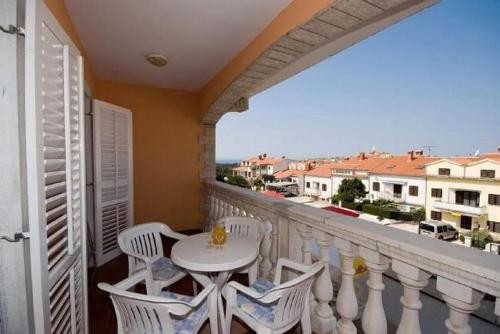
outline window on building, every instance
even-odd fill
[[[488,221],[487,224],[490,231],[500,233],[500,222],[490,221]]]
[[[493,194],[489,194],[488,199],[488,204],[493,205],[500,205],[500,195]]]
[[[481,178],[495,178],[495,170],[481,170],[480,173]]]
[[[375,191],[380,191],[380,183],[378,182],[373,182],[372,186],[372,190]]]
[[[442,176],[450,176],[451,172],[449,168],[439,168],[438,170],[438,174]]]
[[[310,188],[310,182],[306,182],[306,188]]]
[[[409,195],[412,196],[418,196],[418,190],[419,190],[418,186],[409,186]]]
[[[321,189],[323,191],[327,191],[327,185],[326,184],[322,184]]]
[[[472,217],[468,216],[466,216],[462,215],[461,217],[460,224],[460,228],[470,230],[472,229]]]
[[[432,188],[431,191],[431,197],[438,198],[442,198],[442,189],[438,188]]]
[[[479,192],[467,191],[456,191],[455,195],[455,203],[470,206],[479,207],[480,198],[480,194]]]
[[[442,219],[442,213],[438,211],[431,211],[431,219],[437,221],[441,221]]]

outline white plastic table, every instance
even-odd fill
[[[177,265],[189,271],[192,277],[197,281],[204,286],[213,283],[217,286],[218,292],[218,302],[219,326],[224,329],[224,313],[221,294],[224,287],[233,273],[239,269],[248,266],[257,260],[258,252],[258,244],[255,240],[242,236],[228,233],[226,243],[220,248],[209,245],[210,233],[202,233],[195,235],[189,236],[178,241],[174,245],[171,251],[171,260]]]

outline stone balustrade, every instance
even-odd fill
[[[485,294],[496,296],[495,314],[500,317],[500,257],[389,227],[280,199],[271,198],[255,192],[214,181],[205,183],[207,195],[207,223],[211,224],[223,216],[251,216],[271,225],[272,230],[261,247],[260,275],[271,278],[278,257],[285,257],[308,264],[313,262],[311,243],[314,239],[319,247],[319,260],[329,262],[329,249],[334,246],[341,256],[341,272],[342,280],[338,293],[335,297],[329,271],[323,271],[312,288],[311,305],[311,316],[314,333],[357,333],[353,320],[360,316],[363,332],[371,334],[387,333],[387,322],[382,301],[384,286],[382,279],[384,272],[390,268],[397,276],[403,288],[403,294],[400,300],[403,312],[396,333],[415,334],[420,332],[419,311],[422,307],[420,292],[427,284],[432,274],[437,277],[437,289],[448,306],[449,314],[443,326],[452,334],[466,334],[472,332],[469,322],[469,315],[476,310]],[[365,261],[369,274],[367,283],[368,297],[362,315],[358,315],[358,306],[353,279],[354,275],[353,260],[360,255]],[[336,296],[335,310],[340,318],[336,319],[330,304]]]

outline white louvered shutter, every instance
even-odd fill
[[[36,13],[33,22],[27,22],[26,48],[27,79],[26,92],[26,131],[28,187],[28,211],[30,230],[30,247],[35,333],[87,333],[86,243],[84,166],[83,61],[79,52],[44,5],[36,2],[28,10]]]
[[[97,267],[121,254],[117,240],[118,233],[133,225],[133,204],[132,135],[132,114],[129,110],[95,99],[93,105],[94,124],[95,180],[95,224],[96,256]]]

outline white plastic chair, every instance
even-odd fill
[[[258,219],[249,217],[231,216],[227,216],[219,219],[215,224],[224,224],[226,232],[247,237],[254,240],[259,244],[259,249],[264,238],[269,231],[269,227],[266,229],[265,225]],[[248,267],[238,272],[241,273],[248,273],[249,285],[256,281],[258,273],[258,259]]]
[[[316,275],[326,266],[323,262],[317,262],[310,266],[296,263],[287,259],[279,258],[274,283],[261,278],[248,287],[233,281],[227,284],[226,298],[227,304],[225,330],[229,334],[233,314],[238,317],[259,334],[266,333],[283,333],[291,329],[300,321],[303,334],[311,333],[309,302],[309,298],[311,287]],[[283,267],[302,274],[286,283],[280,283]]]
[[[147,277],[145,278],[147,294],[156,296],[159,295],[162,289],[178,281],[188,274],[185,271],[175,265],[169,258],[164,256],[163,248],[161,238],[161,234],[167,237],[179,240],[187,236],[173,231],[164,223],[153,222],[137,225],[121,232],[118,237],[118,242],[121,249],[128,256],[129,272],[129,276],[141,270],[146,269]],[[195,286],[196,282],[193,282],[193,286],[196,292]]]
[[[167,292],[162,292],[160,296],[149,296],[133,292],[125,291],[147,278],[147,272],[143,270],[138,272],[126,279],[113,286],[107,283],[99,283],[98,287],[110,294],[116,314],[118,331],[119,334],[175,334],[179,333],[196,334],[208,318],[212,334],[218,334],[217,319],[217,291],[214,284],[208,285],[195,297],[180,295]]]

